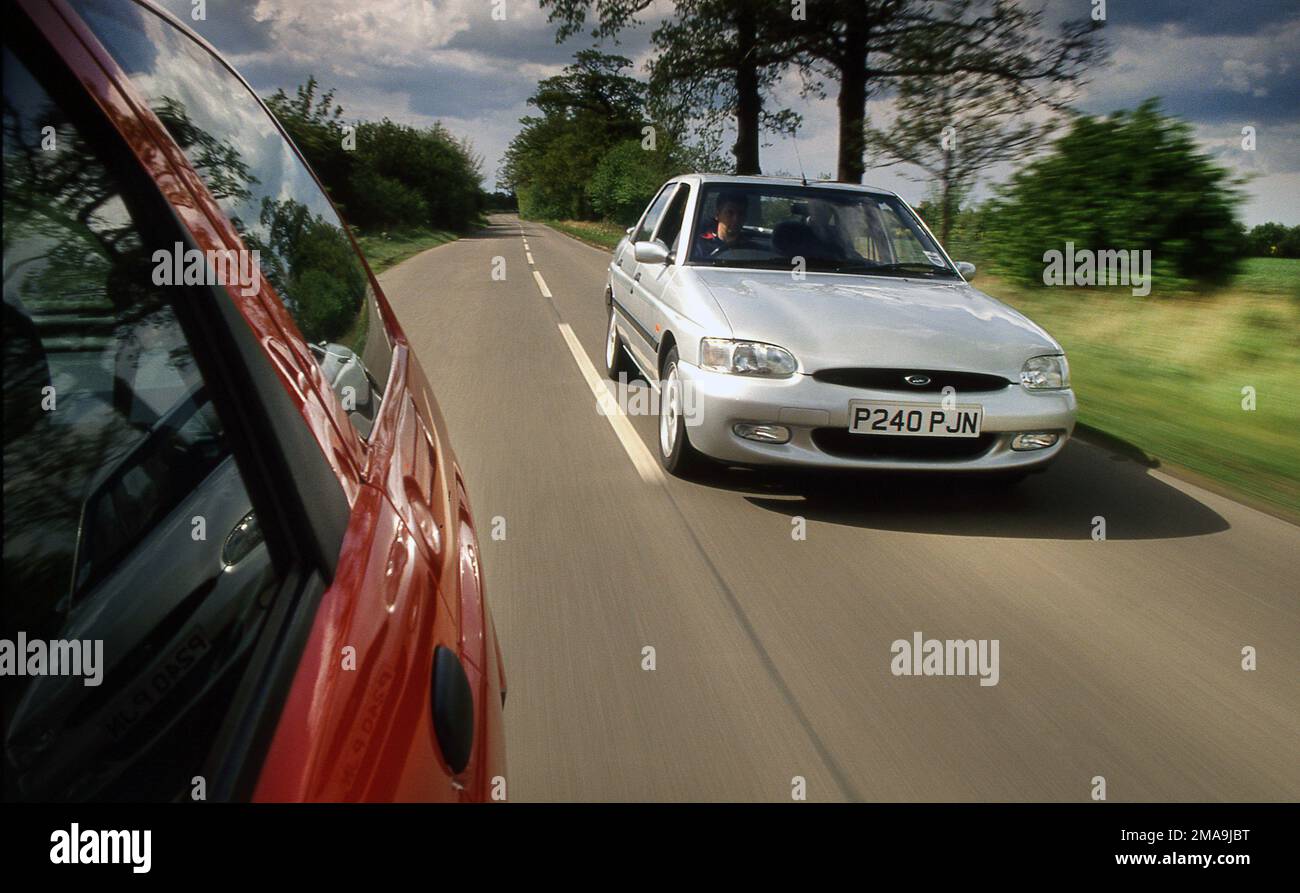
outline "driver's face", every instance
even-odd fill
[[[725,203],[718,209],[716,217],[718,224],[718,234],[725,240],[731,241],[739,237],[743,218],[743,210],[740,205],[733,203]]]

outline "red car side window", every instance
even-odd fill
[[[245,85],[210,52],[156,13],[131,3],[78,0],[73,5],[170,132],[250,248],[259,252],[261,271],[275,287],[335,389],[347,395],[352,422],[364,438],[369,435],[389,373],[393,355],[369,280],[336,211],[266,110]]]
[[[230,688],[243,672],[266,613],[261,600],[279,582],[210,389],[175,308],[194,295],[186,286],[156,283],[157,254],[181,240],[155,187],[82,94],[34,46],[17,43],[4,49],[4,347],[5,639],[68,644],[77,654],[80,679],[41,674],[6,681],[4,795],[21,799],[173,799],[184,795],[227,715]]]

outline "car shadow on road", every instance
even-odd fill
[[[1147,469],[1159,464],[1129,451],[1071,441],[1050,468],[1011,487],[974,476],[913,474],[780,472],[726,468],[711,469],[696,480],[699,484],[746,493],[745,499],[756,507],[792,517],[872,529],[960,536],[1042,539],[1092,539],[1098,517],[1104,518],[1107,540],[1140,540],[1199,536],[1228,530],[1230,524],[1211,508],[1151,475]]]

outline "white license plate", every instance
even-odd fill
[[[895,403],[859,400],[849,402],[849,433],[883,435],[946,437],[978,437],[981,431],[982,409],[980,405],[956,405],[945,408],[941,403]]]

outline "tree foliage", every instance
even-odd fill
[[[584,49],[560,75],[543,80],[529,101],[541,114],[521,119],[522,128],[507,148],[500,175],[506,186],[517,194],[521,214],[530,218],[588,219],[596,212],[586,185],[609,149],[629,140],[642,140],[645,125],[645,87],[638,80],[624,73],[632,64],[628,58]]]
[[[1244,251],[1248,256],[1300,258],[1300,225],[1289,227],[1277,222],[1269,222],[1257,225],[1244,235]]]
[[[837,179],[860,183],[864,169],[866,102],[873,92],[878,95],[905,79],[943,77],[958,74],[978,75],[1019,103],[1034,101],[1061,104],[1064,92],[1080,81],[1087,64],[1101,52],[1098,21],[1066,21],[1054,36],[1045,28],[1042,11],[1008,0],[820,0],[808,4],[806,21],[793,24],[806,91],[822,92],[821,79],[828,78],[838,83],[839,146]]]
[[[919,179],[933,184],[933,204],[941,242],[947,245],[962,196],[969,194],[981,172],[1002,160],[1028,154],[1053,125],[1051,119],[1026,120],[1024,116],[1034,101],[1028,97],[1019,98],[987,75],[963,73],[948,76],[904,79],[898,88],[895,119],[889,126],[868,125],[865,132],[865,157],[869,166],[912,165],[920,170]]]
[[[732,169],[741,174],[759,174],[760,131],[792,133],[800,120],[791,109],[772,109],[773,89],[785,68],[793,62],[795,53],[790,31],[791,7],[789,0],[678,0],[651,36],[658,55],[650,62],[650,106],[656,125],[671,132],[682,146],[702,161],[696,167],[713,170]],[[638,16],[651,6],[650,0],[539,0],[551,21],[558,23],[557,40],[562,41],[580,32],[593,15],[592,37],[615,38],[623,29],[640,23]],[[727,163],[719,150],[727,120],[733,120],[738,134]]]
[[[659,52],[649,65],[651,101],[657,117],[678,130],[693,128],[707,136],[720,134],[727,118],[735,120],[737,139],[731,150],[736,174],[760,174],[760,133],[794,134],[802,119],[791,109],[774,107],[774,90],[785,69],[794,61],[796,49],[791,31],[791,8],[788,0],[679,0],[674,5],[674,15],[655,30],[651,40]]]
[[[679,150],[672,144],[658,144],[654,150],[647,149],[642,140],[627,140],[615,146],[601,159],[588,185],[588,192],[594,211],[605,219],[627,226],[633,224],[665,181],[688,170]]]
[[[363,229],[383,229],[411,226],[458,230],[470,228],[485,205],[480,160],[467,140],[457,139],[439,123],[422,129],[389,121],[348,124],[332,90],[322,92],[314,76],[291,97],[279,90],[266,101],[353,225]]]
[[[1156,277],[1204,283],[1224,282],[1236,271],[1238,251],[1236,212],[1241,200],[1237,181],[1196,146],[1188,123],[1164,115],[1153,98],[1134,110],[1119,112],[1105,118],[1077,115],[1067,133],[1053,144],[1051,151],[1013,176],[986,208],[985,231],[991,257],[1010,274],[1028,282],[1041,282],[1044,251],[1073,242],[1076,250],[1151,250]]]

